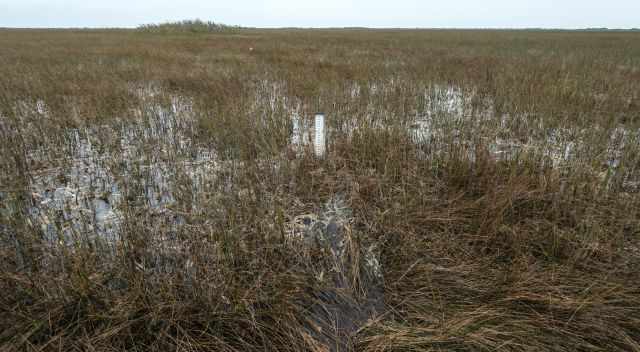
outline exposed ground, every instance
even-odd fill
[[[0,30],[0,351],[495,351],[640,351],[640,33],[487,31],[349,30],[261,30],[226,27],[221,32],[156,30],[152,26],[142,30]],[[309,140],[315,111],[327,114],[327,155],[316,158]]]

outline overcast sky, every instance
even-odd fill
[[[570,28],[600,27],[619,28],[640,27],[640,0],[379,0],[208,0],[0,0],[0,27],[134,27],[140,24],[197,18],[235,25],[263,27],[336,27],[355,26],[378,27],[459,27],[482,28],[520,28],[525,27]]]

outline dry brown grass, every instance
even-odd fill
[[[0,236],[0,350],[7,351],[248,351],[252,350],[495,351],[640,351],[640,199],[639,195],[640,34],[575,32],[360,30],[241,30],[225,33],[149,33],[134,31],[86,31],[0,30],[0,201],[2,205]],[[71,143],[64,133],[97,129],[93,142],[107,153],[123,154],[117,131],[128,131],[127,118],[153,116],[154,106],[170,107],[174,96],[188,97],[193,104],[194,124],[186,133],[195,142],[186,149],[150,140],[140,160],[163,160],[175,171],[175,200],[169,212],[158,213],[143,204],[145,169],[125,173],[123,163],[105,161],[123,190],[121,241],[110,247],[99,240],[79,240],[70,245],[48,243],[40,226],[27,213],[34,203],[32,183],[48,169],[69,167]],[[306,251],[285,238],[284,229],[291,217],[314,210],[339,193],[353,210],[349,292],[316,276],[316,269],[330,261],[321,248]],[[330,304],[358,307],[367,282],[357,259],[364,255],[365,243],[378,245],[383,273],[383,312],[345,337],[319,325],[312,317]],[[288,152],[292,106],[304,116],[323,110],[332,132],[326,159]],[[430,107],[425,94],[434,87],[459,87],[470,99],[465,119],[454,119],[445,111],[435,111],[431,122],[435,137],[426,144],[415,143],[407,128]],[[215,151],[228,167],[209,172],[229,182],[210,183],[195,192],[181,163],[189,160],[199,147]],[[557,166],[553,154],[554,138],[566,138],[574,144],[575,157]],[[513,158],[500,159],[492,148],[497,137],[525,144]],[[629,134],[611,167],[611,136],[617,129]],[[150,85],[160,92],[151,98],[135,92]],[[46,103],[46,114],[34,109],[38,100]],[[33,151],[40,151],[47,156],[34,162]],[[178,214],[185,226],[173,226]]]

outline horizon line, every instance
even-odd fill
[[[311,26],[291,26],[269,27],[230,25],[231,29],[244,30],[290,30],[294,29],[301,30],[329,30],[333,29],[350,30],[531,30],[554,31],[640,31],[640,27],[619,28],[599,27],[494,27],[490,26],[482,27],[444,27],[440,26],[432,27],[400,27],[378,26],[319,26],[315,27]],[[133,26],[61,26],[47,27],[41,26],[29,27],[15,26],[10,27],[0,26],[0,30],[134,30],[147,24],[140,24]]]

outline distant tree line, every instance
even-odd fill
[[[640,31],[640,29],[638,28],[632,28],[628,29],[620,28],[613,28],[602,27],[598,28],[586,28],[583,30],[588,31],[613,31],[618,32],[623,31]]]
[[[146,32],[161,33],[201,33],[224,32],[228,32],[244,28],[239,26],[233,26],[224,24],[216,23],[212,21],[203,21],[199,19],[193,20],[185,20],[172,22],[168,22],[156,24],[144,24],[137,27],[138,30]]]

